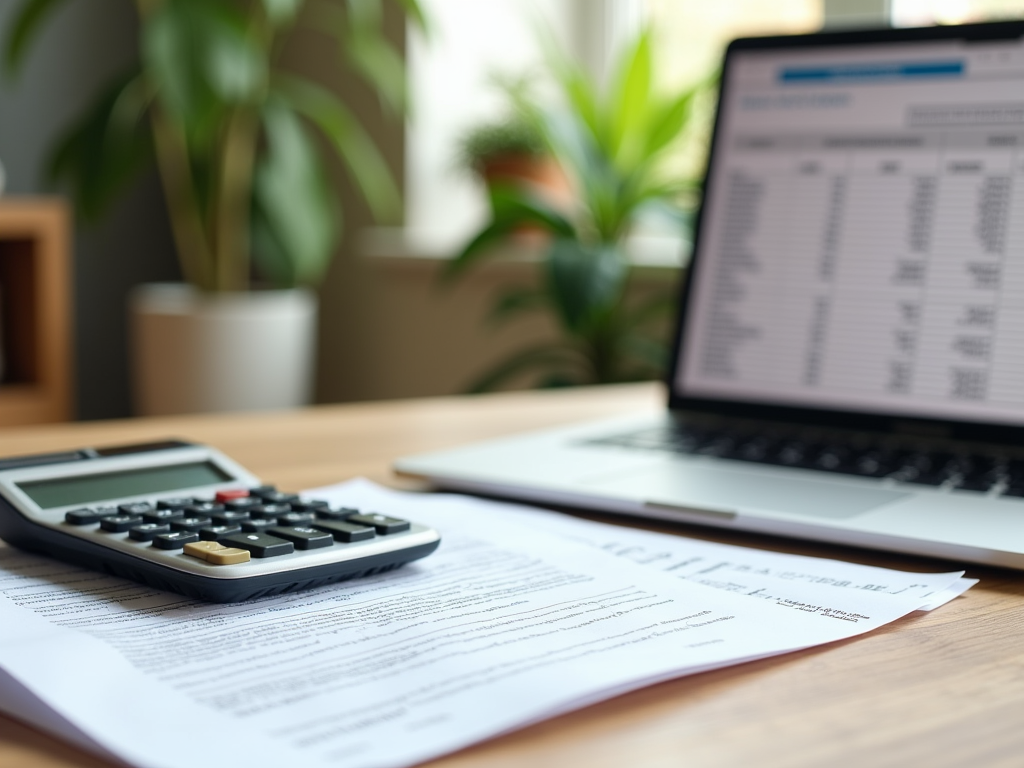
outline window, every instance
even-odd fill
[[[458,168],[456,153],[458,139],[469,127],[500,117],[505,106],[492,82],[495,75],[520,75],[541,69],[542,56],[537,41],[537,29],[544,25],[597,76],[601,76],[619,44],[648,19],[661,37],[656,56],[659,85],[678,89],[705,76],[717,65],[726,42],[735,36],[810,32],[827,24],[860,25],[890,21],[897,26],[1024,17],[1024,0],[714,0],[486,0],[422,0],[432,21],[433,37],[427,44],[414,32],[409,43],[409,71],[416,107],[407,132],[406,225],[398,245],[390,238],[383,248],[436,257],[449,256],[486,217],[486,203],[481,189],[469,173]],[[676,158],[682,173],[692,173],[703,158],[699,147]]]
[[[891,0],[891,21],[894,26],[919,26],[935,24],[954,24],[1024,18],[1024,0]]]

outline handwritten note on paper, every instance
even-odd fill
[[[0,664],[9,676],[108,750],[140,766],[193,768],[198,745],[210,759],[257,767],[297,763],[354,767],[410,765],[521,725],[660,680],[854,636],[910,613],[920,604],[920,595],[846,590],[840,605],[822,585],[804,585],[787,598],[823,608],[813,611],[725,591],[676,578],[516,520],[487,502],[436,503],[436,497],[394,494],[365,484],[335,491],[340,496],[436,526],[445,537],[438,553],[398,571],[303,593],[226,606],[204,604],[0,547]],[[188,723],[190,748],[162,749],[169,723]],[[0,687],[4,708],[17,707],[12,686]]]

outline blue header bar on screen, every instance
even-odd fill
[[[903,63],[897,62],[841,65],[814,67],[798,67],[781,69],[779,80],[784,83],[870,81],[925,77],[958,77],[965,74],[965,63],[959,59],[945,61],[915,62]]]

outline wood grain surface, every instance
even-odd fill
[[[914,614],[860,638],[660,684],[486,742],[429,764],[441,768],[508,768],[560,766],[616,767],[793,766],[1024,766],[1024,573],[969,566],[966,573],[981,580],[970,592],[934,612]],[[174,436],[213,444],[264,479],[292,491],[361,476],[402,487],[388,469],[397,456],[535,428],[661,407],[662,394],[653,384],[575,390],[320,407],[293,413],[228,415],[69,424],[0,430],[0,456],[139,441]],[[679,525],[650,524],[645,527],[706,539],[909,570],[952,570],[961,564]],[[109,765],[12,719],[0,717],[0,767],[32,768]],[[635,525],[640,522],[594,516],[607,521]]]

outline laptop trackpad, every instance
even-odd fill
[[[617,494],[624,494],[656,504],[660,503],[716,509],[725,511],[766,510],[832,519],[849,518],[906,497],[907,493],[888,489],[864,487],[857,484],[784,476],[784,469],[776,476],[770,471],[752,471],[711,465],[706,462],[666,461],[658,465],[588,480],[590,484]]]

